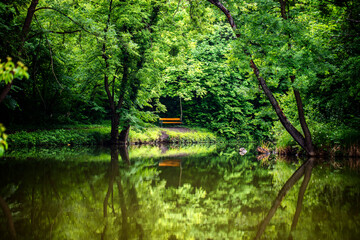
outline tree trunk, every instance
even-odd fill
[[[26,18],[25,19],[21,34],[21,44],[18,50],[18,52],[21,52],[23,47],[26,40],[26,38],[30,30],[30,26],[36,9],[36,7],[38,4],[39,0],[32,0],[32,1],[28,9]]]
[[[127,145],[128,141],[128,138],[130,127],[129,123],[128,125],[124,127],[120,133],[119,138],[119,143],[122,144]]]
[[[306,145],[305,143],[305,139],[299,131],[292,125],[283,112],[275,97],[273,95],[271,91],[267,85],[264,79],[260,76],[260,72],[252,59],[251,62],[251,66],[265,94],[269,100],[275,111],[280,121],[285,128],[288,132],[301,147],[307,151]]]
[[[0,105],[2,101],[3,101],[10,90],[12,85],[11,83],[12,82],[8,83],[2,91],[0,95]]]
[[[295,94],[296,104],[297,102],[298,115],[301,127],[305,137],[305,145],[307,153],[311,156],[315,156],[315,152],[314,148],[310,131],[306,122],[306,120],[304,112],[303,105],[300,94],[299,90],[295,88],[293,88],[294,96]],[[291,76],[291,79],[293,83],[294,81],[294,76]]]
[[[119,141],[118,142],[119,136],[119,118],[120,118],[118,114],[117,113],[113,113],[113,116],[111,118],[111,133],[110,144],[113,145],[118,145]]]

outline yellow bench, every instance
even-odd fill
[[[158,119],[160,120],[161,127],[164,124],[182,124],[181,118],[162,118]]]

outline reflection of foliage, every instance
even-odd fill
[[[130,158],[139,158],[160,157],[183,156],[190,155],[194,156],[195,155],[208,155],[216,150],[216,145],[205,144],[185,145],[171,145],[162,148],[157,146],[147,145],[139,147],[135,145],[130,147]]]
[[[105,148],[93,148],[81,146],[81,147],[68,147],[64,147],[52,148],[38,148],[34,147],[30,148],[20,148],[12,149],[6,152],[6,157],[11,158],[21,159],[25,161],[29,159],[46,159],[50,162],[56,161],[77,162],[94,162],[99,161],[104,162],[108,162],[110,158]]]
[[[217,137],[214,133],[208,131],[208,130],[199,128],[195,129],[187,129],[187,131],[177,131],[175,128],[174,130],[170,128],[165,129],[165,128],[152,127],[145,130],[147,131],[141,131],[131,130],[129,135],[130,139],[130,142],[158,142],[161,137],[162,133],[166,133],[168,135],[168,139],[163,140],[173,143],[179,142],[182,143],[188,143],[211,142],[215,142]]]
[[[4,190],[6,186],[18,186],[9,199],[9,205],[15,216],[15,226],[20,239],[47,239],[50,235],[52,239],[125,239],[189,239],[251,239],[255,236],[258,225],[269,210],[280,189],[301,163],[294,163],[283,161],[269,161],[269,165],[263,166],[252,155],[238,156],[236,149],[218,149],[210,154],[191,155],[181,158],[182,176],[179,175],[179,167],[155,167],[157,160],[152,158],[143,158],[132,156],[130,165],[125,161],[110,161],[110,155],[103,151],[84,151],[84,158],[81,154],[60,158],[64,161],[50,161],[51,157],[44,161],[37,157],[22,161],[15,159],[0,161],[0,188]],[[359,205],[360,181],[357,175],[344,169],[334,169],[324,166],[316,166],[304,198],[303,208],[297,229],[294,233],[294,239],[350,239],[359,234]],[[300,184],[298,182],[287,194],[263,235],[265,239],[287,239],[296,207]],[[7,239],[7,234],[3,218],[0,218],[0,239]],[[93,154],[97,161],[90,161]],[[108,214],[104,218],[104,209]],[[108,201],[104,205],[108,193]],[[61,151],[55,153],[60,156]],[[178,186],[180,176],[182,180]],[[150,152],[149,148],[144,149]]]
[[[31,158],[48,159],[64,161],[89,162],[98,161],[106,162],[110,159],[106,148],[100,147],[99,148],[79,146],[63,146],[65,147],[49,148],[19,148],[14,150],[10,150],[6,155],[7,157],[24,159]],[[150,145],[132,145],[129,147],[130,153],[130,159],[149,158],[155,158],[177,156],[194,155],[201,156],[205,156],[216,151],[216,145],[204,144],[198,144],[194,145],[168,145],[165,150],[158,146]]]

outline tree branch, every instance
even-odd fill
[[[47,33],[61,34],[63,35],[68,34],[72,34],[77,32],[81,32],[81,30],[75,30],[61,31],[45,30],[43,28],[41,32],[37,32],[29,36],[27,39],[31,39],[37,36],[42,34]]]
[[[35,12],[41,10],[51,10],[55,11],[59,13],[70,20],[71,21],[78,26],[84,31],[88,33],[93,35],[97,36],[99,35],[88,30],[82,25],[76,21],[71,18],[71,17],[59,10],[55,8],[49,7],[40,7],[35,10]]]
[[[49,31],[44,31],[44,33],[49,33],[60,34],[64,35],[67,34],[71,34],[79,32],[81,32],[81,30],[64,31],[60,32],[59,31],[55,31],[47,30]]]
[[[347,20],[351,22],[360,23],[360,20],[351,19],[347,18]]]
[[[219,0],[207,0],[211,3],[220,9],[226,16],[232,28],[236,35],[236,37],[240,37],[240,34],[238,33],[236,33],[236,25],[234,20],[232,16],[231,15],[230,11],[226,8],[225,7]]]
[[[19,54],[20,56],[27,36],[30,30],[30,26],[35,12],[36,12],[36,7],[38,3],[39,0],[32,0],[32,1],[28,9],[27,13],[22,30],[21,35],[21,44],[18,50]]]

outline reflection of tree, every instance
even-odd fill
[[[108,219],[108,213],[109,199],[111,195],[111,199],[112,217],[115,217],[117,219],[121,219],[121,227],[118,234],[120,239],[129,239],[130,234],[129,231],[131,228],[131,222],[134,222],[138,233],[139,233],[139,239],[143,239],[143,231],[142,227],[136,220],[133,216],[135,215],[138,208],[138,200],[136,191],[135,186],[131,185],[130,179],[126,179],[125,174],[121,174],[121,171],[119,171],[119,149],[120,151],[121,158],[126,165],[130,166],[130,161],[128,152],[126,146],[121,146],[120,149],[116,146],[111,147],[111,160],[108,172],[108,176],[109,180],[108,188],[103,204],[103,215],[105,219],[105,225],[103,231],[101,235],[101,239],[106,239],[106,233],[108,229],[109,224]],[[118,204],[114,203],[114,185],[115,183],[118,191]],[[116,204],[119,208],[120,212],[115,209]],[[126,186],[125,189],[122,182],[126,182]],[[133,214],[129,214],[130,211]]]
[[[287,161],[267,161],[268,164],[262,164],[250,155],[240,156],[231,149],[216,157],[206,158],[202,156],[181,158],[182,174],[182,182],[179,187],[178,168],[168,167],[162,168],[157,166],[160,159],[132,159],[130,164],[126,151],[114,148],[111,154],[101,155],[100,161],[78,161],[78,157],[71,161],[55,161],[50,159],[34,161],[12,161],[6,169],[0,160],[0,189],[6,190],[8,185],[14,186],[11,194],[3,197],[11,210],[18,239],[140,239],[248,239],[254,237],[262,217],[268,215],[268,222],[264,220],[262,237],[269,239],[287,239],[291,226],[294,237],[298,234],[304,239],[355,239],[359,232],[360,180],[358,174],[350,175],[344,172],[333,173],[332,168],[325,167],[312,170],[312,162],[306,162],[294,174],[294,163]],[[10,239],[5,217],[0,210],[0,239]],[[277,199],[272,215],[268,212],[272,204],[263,199]],[[305,192],[311,201],[303,201]],[[301,221],[305,224],[297,224],[301,211]],[[315,184],[309,184],[310,176]],[[175,184],[168,184],[171,180]]]
[[[8,226],[8,230],[10,235],[12,239],[16,239],[16,233],[12,216],[10,209],[8,206],[8,205],[4,199],[0,196],[0,206],[2,209],[5,216],[7,220]]]
[[[266,227],[269,223],[271,219],[280,205],[283,199],[287,193],[304,174],[304,178],[301,186],[299,192],[297,205],[291,228],[291,233],[296,227],[300,214],[302,206],[304,195],[310,179],[313,166],[314,162],[314,159],[310,159],[305,162],[302,166],[297,169],[293,175],[289,178],[280,191],[272,206],[267,215],[261,223],[257,233],[255,239],[260,239]],[[292,235],[290,233],[289,239],[292,239]]]

